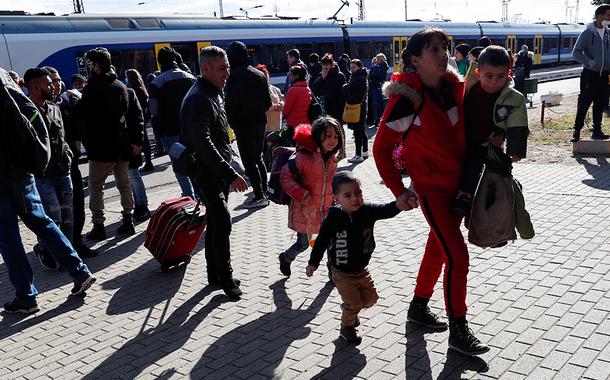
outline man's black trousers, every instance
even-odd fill
[[[241,159],[245,169],[246,173],[250,180],[256,199],[266,196],[267,190],[267,173],[263,158],[263,152],[265,141],[265,131],[266,125],[264,124],[253,124],[240,126],[236,132],[237,143]]]
[[[575,130],[580,131],[584,125],[584,121],[588,110],[593,102],[593,131],[601,131],[602,113],[608,102],[608,79],[609,71],[597,72],[585,69],[583,69],[580,78],[580,93],[578,99],[578,104],[574,128]]]

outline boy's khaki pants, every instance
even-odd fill
[[[378,295],[374,283],[368,270],[366,269],[359,273],[353,274],[348,273],[332,268],[332,276],[338,291],[343,301],[342,308],[341,327],[354,326],[359,312],[364,308],[368,308],[374,305],[378,299]]]

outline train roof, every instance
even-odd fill
[[[515,24],[507,23],[485,22],[480,22],[480,24],[484,34],[488,36],[514,34],[525,35],[529,34],[534,35],[538,34],[543,35],[558,35],[558,30],[556,26],[552,24]]]

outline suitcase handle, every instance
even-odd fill
[[[186,210],[186,207],[183,209],[186,214],[190,216],[189,220],[186,226],[186,227],[189,231],[195,224],[200,224],[195,222],[198,218],[202,218],[202,222],[206,222],[207,220],[207,211],[203,216],[199,216],[199,212],[200,208],[199,207],[201,203],[201,200],[198,200],[194,208],[193,207],[192,215],[189,215],[189,211]]]

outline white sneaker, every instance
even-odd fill
[[[370,152],[366,151],[362,153],[362,157],[365,159],[369,157],[369,153]]]
[[[354,155],[352,158],[348,159],[348,162],[353,163],[359,163],[364,161],[363,157],[359,155]]]

